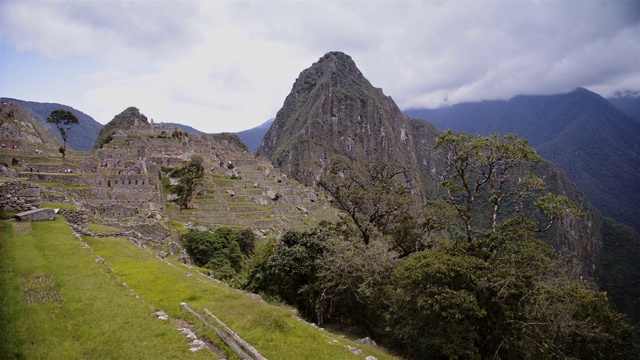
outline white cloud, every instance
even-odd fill
[[[623,89],[640,90],[640,9],[637,1],[554,2],[550,1],[472,2],[403,1],[399,2],[355,1],[320,2],[130,1],[64,1],[42,2],[4,0],[0,5],[2,42],[22,51],[34,51],[58,60],[83,58],[97,65],[80,69],[80,80],[65,85],[78,89],[62,93],[51,87],[51,101],[64,102],[88,113],[104,123],[129,106],[136,106],[155,121],[177,121],[211,132],[242,130],[262,123],[278,111],[298,74],[328,51],[339,50],[349,54],[372,84],[394,98],[401,107],[418,106],[431,107],[449,103],[511,97],[517,94],[558,93],[583,85],[604,95]],[[11,96],[13,91],[32,81],[32,87],[42,87],[43,81],[25,76],[21,85],[2,84],[2,96]],[[37,93],[43,96],[47,89],[39,88]]]

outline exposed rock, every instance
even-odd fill
[[[192,352],[196,352],[206,348],[206,343],[201,340],[196,339],[191,342],[190,343],[191,347],[189,350]]]
[[[19,213],[13,216],[20,221],[30,221],[28,222],[37,221],[47,221],[55,219],[55,211],[50,208],[41,208],[39,209],[31,210]]]
[[[9,178],[16,178],[17,176],[17,171],[9,167],[5,167],[4,165],[0,164],[0,177]]]
[[[277,201],[281,196],[281,194],[276,191],[272,189],[267,189],[266,194],[270,198],[275,201]]]
[[[154,315],[159,319],[162,320],[168,320],[169,318],[169,316],[163,311],[158,311],[151,314]]]
[[[357,355],[362,354],[362,350],[356,348],[351,346],[347,346],[348,350],[352,353]]]
[[[265,206],[269,204],[269,201],[267,199],[260,197],[258,197],[253,199],[254,202],[259,205]]]
[[[308,210],[304,207],[300,205],[297,205],[296,208],[301,211],[306,215],[304,216],[308,215]]]
[[[226,190],[226,191],[231,197],[235,197],[236,194],[235,193],[233,190]]]
[[[354,343],[362,345],[370,345],[377,346],[376,342],[369,337],[364,337],[366,338],[359,339],[354,341]]]
[[[42,187],[22,181],[15,180],[4,184],[0,184],[0,210],[16,212],[21,212],[36,209],[41,207],[42,195]]]

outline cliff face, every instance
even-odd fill
[[[373,87],[358,69],[353,61],[348,55],[338,52],[330,52],[300,74],[256,154],[269,158],[276,167],[280,167],[283,172],[307,185],[314,185],[322,165],[327,163],[333,156],[340,155],[354,161],[368,161],[380,158],[387,159],[403,167],[413,169],[419,162],[419,155],[416,151],[416,141],[411,120],[403,114],[391,98],[384,95],[381,89]],[[415,189],[423,189],[424,178],[418,177],[406,180],[413,183]]]

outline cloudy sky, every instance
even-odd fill
[[[298,74],[327,52],[337,50],[349,54],[369,81],[394,98],[400,107],[435,107],[466,101],[509,98],[518,94],[546,94],[567,92],[581,85],[606,97],[618,90],[640,91],[640,1],[597,1],[525,0],[496,1],[190,1],[152,0],[130,1],[60,1],[0,0],[0,96],[33,101],[64,103],[84,112],[103,124],[131,105],[157,122],[180,122],[207,132],[237,131],[254,127],[276,115]]]

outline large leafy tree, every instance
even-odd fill
[[[527,140],[518,138],[515,134],[482,136],[473,137],[465,134],[456,135],[450,129],[437,139],[436,147],[440,152],[446,168],[441,175],[441,184],[446,193],[446,200],[455,210],[464,227],[467,242],[471,243],[487,234],[495,233],[506,229],[510,231],[523,227],[535,231],[547,231],[561,215],[582,215],[581,210],[565,196],[543,193],[545,189],[544,181],[526,169],[528,164],[540,162],[541,158],[536,153],[535,149],[529,146]],[[538,216],[538,223],[534,222],[530,212],[528,216],[525,211],[533,203],[544,216]]]
[[[67,144],[67,140],[70,129],[74,126],[79,124],[79,120],[74,114],[69,111],[61,109],[56,109],[50,113],[49,117],[47,117],[46,122],[53,124],[57,127],[63,140],[63,146],[59,150],[62,155],[63,161],[64,163],[66,156]]]
[[[448,131],[438,139],[437,148],[441,151],[447,167],[441,178],[447,199],[463,226],[463,243],[444,241],[434,243],[433,249],[413,254],[397,268],[394,274],[393,304],[389,318],[393,346],[411,358],[464,358],[468,359],[553,358],[633,358],[639,354],[634,339],[634,330],[623,316],[613,311],[605,294],[598,291],[591,280],[583,278],[581,267],[568,258],[557,257],[552,247],[537,239],[534,233],[548,229],[559,217],[580,215],[579,209],[565,197],[543,192],[545,182],[524,170],[527,163],[540,161],[534,151],[514,135],[481,137],[454,134]],[[538,208],[539,213],[526,212],[533,205]]]
[[[388,162],[379,160],[362,164],[351,165],[344,157],[334,157],[317,184],[333,197],[336,206],[347,214],[361,234],[365,246],[376,233],[386,234],[398,224],[399,218],[408,212],[412,201],[410,189],[403,180],[407,171],[396,167]]]

